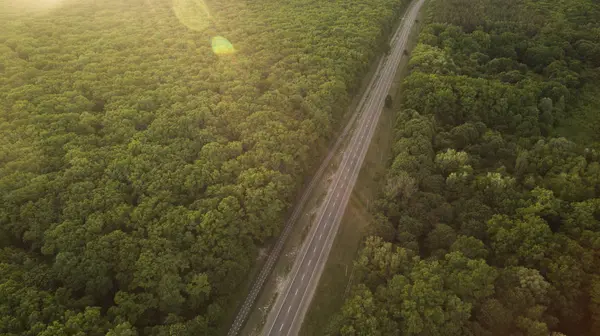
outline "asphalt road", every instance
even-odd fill
[[[309,183],[304,190],[300,199],[296,204],[292,213],[276,242],[269,254],[267,260],[263,266],[244,302],[237,314],[234,321],[226,336],[237,336],[246,320],[257,297],[265,283],[282,251],[286,241],[293,229],[293,226],[300,216],[314,188],[322,179],[324,173],[329,166],[331,160],[338,151],[346,138],[351,132],[359,113],[353,113],[346,126],[332,147]],[[365,103],[368,96],[365,94],[359,102],[357,110],[361,110]],[[377,76],[373,76],[367,88],[372,88]],[[377,68],[380,68],[385,58],[381,58]]]
[[[311,231],[296,259],[286,286],[282,294],[278,296],[274,306],[268,316],[263,333],[270,336],[289,335],[297,335],[319,280],[352,191],[357,179],[384,104],[385,99],[390,89],[409,37],[410,31],[424,0],[417,0],[409,7],[402,22],[390,43],[391,49],[387,57],[380,64],[370,88],[365,91],[364,103],[359,106],[362,110],[358,111],[358,123],[343,156],[342,161],[335,175],[324,202],[319,210]]]

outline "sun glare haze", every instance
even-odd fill
[[[173,9],[176,16],[181,23],[190,29],[198,31],[202,30],[208,27],[211,17],[208,6],[201,0],[173,0]]]
[[[48,10],[53,9],[62,4],[66,0],[9,0],[5,2],[3,6],[0,6],[0,10],[5,10],[5,9],[9,12],[13,12],[28,11],[26,12],[35,11],[44,11]],[[5,6],[8,8],[1,8]]]

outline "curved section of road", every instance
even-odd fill
[[[267,319],[263,334],[268,336],[297,335],[319,280],[352,191],[356,181],[381,113],[385,98],[392,85],[396,71],[405,49],[412,26],[424,0],[416,0],[409,8],[402,22],[391,41],[391,50],[385,59],[380,63],[376,74],[363,98],[364,103],[359,106],[359,111],[355,115],[359,116],[358,124],[350,142],[344,152],[344,156],[317,216],[310,235],[304,244],[294,264],[284,292],[278,298]]]

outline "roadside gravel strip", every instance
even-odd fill
[[[306,240],[295,262],[283,294],[278,297],[273,308],[268,315],[267,322],[263,331],[263,335],[297,335],[317,285],[333,243],[336,234],[374,133],[382,110],[385,98],[391,88],[399,64],[404,52],[412,26],[424,0],[418,0],[409,7],[406,15],[391,41],[391,51],[379,66],[376,76],[365,96],[365,103],[360,106],[358,125],[348,146],[323,204],[319,210],[310,238]]]

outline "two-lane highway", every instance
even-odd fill
[[[329,166],[330,162],[342,145],[347,136],[351,131],[359,114],[358,111],[353,113],[345,128],[329,151],[327,156],[322,162],[319,168],[304,191],[301,198],[296,204],[292,213],[285,225],[275,245],[269,254],[266,262],[263,266],[244,302],[237,314],[227,336],[237,336],[247,318],[253,305],[257,298],[260,291],[264,285],[282,251],[287,238],[292,231],[295,223],[300,216],[304,208],[316,185],[321,181],[326,170]],[[366,101],[367,95],[364,95],[359,102],[357,110],[361,110]],[[367,88],[371,88],[377,77],[373,76]],[[381,58],[378,64],[378,70],[383,62],[384,58]]]
[[[268,317],[264,330],[264,335],[297,335],[317,285],[351,194],[359,173],[381,113],[385,98],[392,85],[398,65],[403,55],[412,26],[424,0],[416,0],[408,9],[403,21],[390,42],[391,50],[376,72],[375,79],[365,94],[364,103],[360,106],[359,117],[354,133],[345,151],[341,162],[311,230],[295,262],[285,289],[277,299],[275,304]]]

